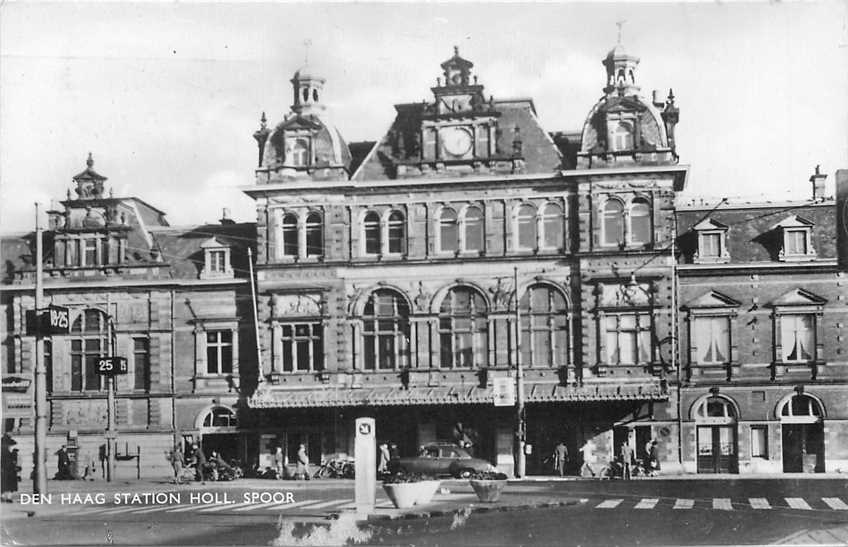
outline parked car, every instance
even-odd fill
[[[468,478],[473,472],[496,471],[496,468],[487,461],[479,458],[472,457],[465,449],[451,443],[432,443],[423,446],[419,455],[411,457],[401,457],[389,461],[388,468],[390,472],[422,473],[427,475],[442,476],[447,475],[458,478]]]

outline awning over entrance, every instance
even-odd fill
[[[284,390],[264,389],[258,391],[248,399],[248,407],[253,408],[297,408],[322,407],[379,406],[469,404],[493,404],[493,391],[491,387],[464,386],[418,387],[406,388],[395,386],[383,386],[370,388],[347,388],[312,390]],[[525,389],[527,403],[635,400],[667,400],[668,396],[658,384],[612,385],[585,386],[578,388],[550,383],[527,383]]]

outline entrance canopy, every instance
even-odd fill
[[[258,391],[247,400],[250,408],[294,408],[317,407],[371,406],[434,405],[457,404],[493,404],[493,388],[472,386],[413,387],[408,389],[396,386],[383,386],[379,387],[351,389],[327,389],[311,391],[278,390],[268,389]],[[551,383],[527,383],[525,387],[525,403],[633,400],[667,400],[668,396],[658,384],[646,384],[572,387]]]

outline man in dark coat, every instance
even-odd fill
[[[555,447],[554,452],[554,465],[555,471],[557,471],[560,477],[564,477],[569,455],[567,447],[564,442],[560,441]]]
[[[65,445],[63,444],[57,452],[58,462],[58,471],[56,477],[57,480],[68,480],[73,478],[70,471],[70,459]]]
[[[2,467],[2,476],[0,476],[0,490],[2,493],[2,502],[11,502],[14,494],[18,489],[18,473],[17,450],[11,450],[11,446],[17,444],[8,433],[3,435],[0,441],[0,467]]]
[[[195,479],[201,481],[201,484],[205,484],[208,462],[202,449],[195,443],[193,446],[191,457],[192,461],[195,466]]]

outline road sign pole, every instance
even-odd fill
[[[113,480],[114,468],[114,438],[116,433],[114,411],[114,376],[110,374],[106,377],[107,383],[107,414],[106,449],[107,462],[106,471],[106,480],[110,482]],[[113,331],[111,317],[107,317],[108,331],[108,355],[113,355],[112,340]]]
[[[36,272],[35,286],[36,336],[34,396],[35,415],[34,442],[35,459],[34,464],[34,480],[33,489],[35,494],[47,494],[46,450],[47,400],[46,372],[44,360],[44,345],[42,327],[39,314],[43,307],[44,294],[43,289],[43,255],[42,230],[39,215],[39,206],[36,202],[35,207],[36,237],[36,248],[35,252]]]
[[[355,504],[357,514],[364,516],[372,512],[375,504],[376,474],[376,452],[375,419],[367,417],[355,419],[355,443],[354,448],[355,470]]]
[[[520,304],[517,267],[514,267],[514,287],[516,350],[516,427],[517,457],[515,469],[515,475],[518,479],[524,477],[526,469],[526,456],[525,452],[526,440],[526,419],[524,401],[524,383],[521,350],[521,338],[522,334],[521,323],[521,319],[519,307]]]

